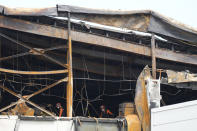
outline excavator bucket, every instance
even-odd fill
[[[147,83],[148,79],[151,79],[152,77],[150,71],[150,69],[147,65],[143,70],[138,78],[136,86],[135,98],[135,102],[137,113],[141,122],[142,127],[143,131],[150,131],[150,112],[147,94]]]

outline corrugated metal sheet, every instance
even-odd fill
[[[38,9],[16,8],[9,8],[2,6],[0,6],[0,10],[1,14],[7,15],[22,16],[62,16],[67,17],[67,12],[71,12],[71,17],[74,18],[82,20],[96,23],[104,25],[113,26],[121,28],[125,28],[138,31],[154,33],[168,38],[173,41],[177,41],[178,40],[183,43],[197,45],[197,30],[188,26],[178,22],[172,19],[150,10],[132,11],[128,11],[106,10],[102,10],[86,8],[66,5],[57,5],[57,7],[45,8]]]
[[[196,100],[194,101],[186,102],[178,104],[167,106],[166,106],[159,108],[155,108],[151,110],[151,131],[196,131],[197,129],[196,122],[197,124],[197,102]]]

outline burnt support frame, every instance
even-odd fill
[[[29,52],[24,53],[17,55],[17,54],[15,55],[2,58],[0,58],[0,61],[5,60],[12,58],[13,58],[26,55],[31,54],[30,52],[34,53],[32,54],[37,54],[41,55],[55,63],[60,65],[66,68],[67,68],[67,64],[64,64],[56,60],[45,54],[44,55],[45,51],[54,50],[60,48],[64,48],[67,46],[61,46],[49,48],[42,51],[39,50],[31,47],[10,37],[5,35],[6,34],[0,33],[0,36],[5,38],[9,40],[30,50]],[[1,88],[9,93],[13,95],[21,100],[22,100],[28,103],[42,111],[55,118],[56,116],[50,112],[44,109],[38,105],[28,100],[31,97],[41,93],[42,92],[48,89],[53,87],[58,84],[62,82],[67,82],[68,80],[68,78],[64,78],[64,79],[58,81],[54,83],[53,84],[46,87],[30,95],[26,98],[23,97],[16,94],[16,93],[9,89],[1,85],[0,84],[0,88]],[[11,104],[1,109],[0,108],[0,112],[1,112],[10,108],[19,103],[17,102],[15,102]],[[30,72],[31,75],[35,75],[37,74],[41,75],[44,73],[42,72]],[[65,70],[64,73],[69,73],[70,70]],[[53,74],[58,74],[57,71],[54,71]],[[45,72],[44,74],[46,73],[50,73],[50,70],[49,72]],[[13,71],[14,70],[11,70],[11,74]],[[24,73],[27,74],[27,72]]]
[[[25,99],[28,100],[32,97],[41,93],[59,84],[62,82],[67,81],[68,78],[63,78],[65,79],[62,79],[50,85],[46,86],[46,87],[39,90],[27,96]],[[0,108],[0,112],[1,112],[10,108],[16,105],[17,103],[18,105],[18,101],[16,102],[15,102],[1,109]],[[0,88],[1,88],[7,91],[13,95],[17,97],[17,96],[13,94],[17,94],[15,93],[9,89],[1,85],[0,84]],[[48,114],[46,111],[47,110],[43,111]]]
[[[156,62],[155,49],[155,36],[153,33],[151,36],[151,50],[152,64],[152,75],[155,80],[156,78]]]
[[[33,52],[38,54],[41,55],[47,59],[51,60],[51,61],[64,67],[67,68],[67,65],[64,64],[60,62],[49,56],[45,54],[41,51],[37,49],[33,48],[22,42],[20,42],[2,33],[0,33],[0,36],[5,38],[11,41],[12,42],[13,42],[30,50]]]
[[[144,56],[151,57],[151,48],[147,46],[137,44],[137,43],[132,42],[128,42],[105,37],[94,34],[90,34],[73,30],[71,30],[72,38],[73,41],[84,43],[91,45],[106,47],[121,51],[127,52],[135,54]],[[64,29],[47,25],[37,24],[39,23],[28,22],[23,20],[12,18],[11,18],[4,16],[0,16],[0,27],[9,29],[14,30],[22,31],[23,32],[35,34],[49,37],[53,37],[63,39],[68,39],[68,31]],[[172,61],[186,64],[197,65],[197,56],[183,53],[176,52],[169,50],[159,48],[155,48],[155,56],[159,59],[170,61]]]
[[[67,47],[68,45],[67,57],[68,73],[67,91],[67,117],[72,117],[73,103],[73,78],[72,63],[72,45],[71,34],[71,30],[70,32],[71,28],[70,16],[70,12],[68,12],[68,38]]]
[[[36,104],[32,102],[21,96],[16,94],[16,93],[9,89],[1,85],[0,88],[1,88],[9,93],[22,100],[35,107],[42,111],[55,118],[56,116],[52,114],[52,113],[48,111]]]
[[[27,52],[26,52],[13,55],[4,57],[0,57],[0,61],[2,61],[10,59],[19,57],[28,55],[33,54],[37,54],[31,50]],[[41,51],[43,54],[48,51],[50,51],[58,49],[67,48],[67,46],[57,46],[55,47],[44,49]]]

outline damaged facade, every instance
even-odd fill
[[[155,83],[159,82],[159,92],[161,95],[161,106],[164,106],[197,99],[195,83],[196,82],[197,48],[197,31],[186,26],[173,21],[153,11],[114,11],[96,10],[78,7],[60,5],[56,7],[43,9],[12,9],[1,6],[0,11],[0,88],[0,113],[3,115],[16,115],[20,116],[22,121],[28,119],[36,119],[35,116],[49,116],[55,119],[69,120],[72,119],[76,125],[80,125],[79,130],[85,130],[90,127],[93,130],[136,130],[150,131],[150,108],[160,106],[160,100],[155,102],[152,96],[149,97],[146,89],[147,85],[147,81]],[[135,110],[133,114],[125,115],[120,116],[119,107],[123,103],[135,103]],[[100,118],[100,105],[105,105],[113,114],[113,118],[107,119]],[[110,124],[101,129],[102,124]],[[60,116],[60,107],[64,110]],[[86,123],[94,121],[94,125]],[[98,128],[96,123],[102,123]],[[153,79],[159,81],[150,81]],[[158,98],[158,94],[154,95]],[[44,119],[39,117],[37,119]]]

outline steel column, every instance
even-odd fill
[[[71,33],[70,29],[71,31],[70,16],[70,12],[68,12],[68,45],[67,58],[68,72],[68,76],[67,91],[67,117],[72,117],[72,113],[73,97],[73,80],[72,65],[72,44],[71,37]]]
[[[152,34],[151,39],[151,50],[152,64],[152,75],[155,80],[156,78],[156,62],[155,49],[155,38],[154,34]]]

